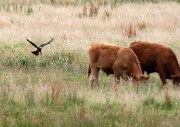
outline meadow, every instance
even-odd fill
[[[96,86],[91,88],[88,83],[87,71],[88,63],[87,51],[90,45],[95,42],[101,42],[115,44],[124,47],[128,47],[134,41],[143,41],[161,44],[172,48],[180,62],[180,6],[178,2],[128,2],[124,2],[116,4],[89,2],[85,3],[79,0],[80,4],[76,4],[78,0],[61,2],[60,0],[32,0],[32,2],[12,0],[9,2],[1,0],[0,9],[0,106],[0,127],[25,127],[23,126],[32,127],[46,126],[59,127],[107,127],[178,127],[180,118],[180,89],[174,89],[170,79],[167,86],[168,92],[162,89],[160,79],[157,73],[153,73],[148,81],[137,88],[131,81],[127,81],[121,80],[119,85],[118,98],[113,90],[114,80],[113,75],[107,77],[102,71],[99,76],[100,84],[99,90]],[[26,41],[26,37],[38,45],[54,38],[52,43],[42,49],[42,54],[37,57],[30,53],[35,49],[31,44]]]

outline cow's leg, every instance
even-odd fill
[[[118,85],[120,81],[120,75],[115,75],[115,83]]]
[[[167,84],[166,75],[163,69],[163,66],[159,67],[156,67],[156,71],[157,71],[160,77],[162,82],[162,86],[163,86]]]
[[[92,88],[94,81],[94,77],[92,72],[89,77],[89,81]]]
[[[115,77],[114,76],[115,80],[114,87],[116,97],[120,96],[118,94],[118,85],[120,81],[120,74],[116,73],[114,73]]]
[[[93,87],[93,85],[94,81],[99,88],[98,74],[100,69],[95,66],[94,66],[90,69],[92,69],[92,74],[90,78],[91,83],[91,87]]]

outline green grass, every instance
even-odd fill
[[[4,67],[15,67],[30,68],[38,67],[43,68],[62,68],[62,70],[74,72],[80,71],[81,72],[85,72],[87,68],[87,57],[82,54],[78,54],[78,55],[71,51],[72,52],[69,52],[63,51],[59,53],[52,56],[47,56],[39,58],[37,58],[30,56],[20,54],[14,55],[10,56],[12,57],[1,58],[0,61],[0,65]],[[7,45],[4,49],[7,51],[5,48],[7,48]],[[79,69],[80,68],[82,69]]]
[[[79,126],[140,126],[144,127],[151,126],[166,126],[170,125],[174,126],[178,126],[179,121],[180,105],[180,100],[171,94],[171,102],[172,106],[168,108],[165,102],[163,94],[163,90],[159,88],[159,84],[153,84],[151,79],[145,84],[139,88],[139,92],[137,94],[136,87],[130,82],[122,81],[121,87],[119,91],[120,97],[115,98],[112,86],[113,77],[109,76],[108,80],[105,75],[101,74],[101,80],[100,78],[101,86],[99,90],[95,86],[92,90],[88,85],[87,76],[81,73],[63,72],[59,70],[48,68],[39,68],[32,70],[14,68],[5,68],[1,70],[0,76],[1,80],[0,101],[0,126],[29,126],[27,127],[35,126],[68,126],[70,127]],[[52,95],[60,86],[60,91],[57,91],[57,99],[53,98]],[[170,87],[170,93],[178,93],[178,91],[174,91],[173,87]],[[51,90],[54,85],[56,87],[55,91]]]
[[[43,0],[41,4],[36,0],[31,0],[31,3],[18,0],[13,0],[13,2],[5,1],[1,0],[0,11],[1,16],[0,21],[0,94],[0,127],[32,127],[36,126],[71,127],[122,127],[167,127],[171,126],[175,127],[179,127],[180,111],[180,95],[179,90],[174,89],[171,81],[168,81],[168,93],[164,92],[161,86],[161,81],[157,73],[151,74],[149,80],[145,83],[138,87],[131,82],[122,80],[120,82],[118,92],[119,97],[115,96],[114,86],[114,79],[113,75],[107,76],[100,71],[99,79],[100,81],[100,89],[95,84],[92,90],[88,83],[87,70],[88,65],[87,50],[92,43],[97,41],[114,44],[126,47],[129,47],[130,43],[134,41],[145,41],[154,42],[171,47],[180,61],[179,52],[179,18],[178,16],[180,8],[179,4],[173,2],[161,3],[160,0],[154,1],[149,1],[144,3],[140,0],[130,3],[124,0],[121,1],[117,0],[117,6],[112,9],[107,6],[101,7],[97,17],[80,18],[77,14],[82,13],[83,6],[67,6],[65,1],[61,4],[59,0]],[[51,44],[43,48],[42,55],[35,57],[31,53],[34,49],[26,40],[26,38],[32,40],[38,45],[52,38],[55,38]],[[136,29],[136,36],[128,37],[127,34],[131,23]],[[112,14],[111,19],[103,20],[104,9],[107,9]],[[85,1],[73,0],[74,4],[84,4]],[[66,6],[59,6],[60,4]]]
[[[163,91],[160,86],[161,82],[157,74],[152,75],[148,82],[139,87],[137,93],[137,87],[133,85],[133,83],[121,80],[119,87],[119,97],[116,99],[113,88],[113,76],[106,77],[104,73],[100,72],[100,90],[95,85],[92,90],[88,84],[88,80],[86,72],[87,70],[87,59],[83,54],[79,55],[79,60],[72,52],[62,51],[62,52],[53,56],[35,57],[23,55],[18,55],[13,58],[9,57],[1,59],[0,84],[1,89],[0,92],[0,125],[5,127],[12,126],[58,126],[80,127],[89,126],[89,127],[96,126],[140,126],[144,127],[151,126],[167,126],[169,125],[178,126],[180,109],[180,100],[174,96],[179,91],[175,91],[170,81],[169,83],[171,106],[167,106]]]

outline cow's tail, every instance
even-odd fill
[[[89,77],[91,73],[91,69],[89,64],[88,69],[88,77]]]

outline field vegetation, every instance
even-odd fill
[[[119,85],[118,96],[116,96],[113,86],[114,85],[113,76],[106,77],[104,73],[100,72],[100,86],[99,90],[95,85],[92,90],[88,84],[87,70],[88,64],[87,51],[90,45],[95,42],[101,42],[119,45],[123,47],[127,47],[134,41],[145,41],[157,43],[171,47],[177,56],[180,64],[180,6],[178,1],[143,0],[135,1],[115,0],[111,2],[107,1],[65,0],[67,1],[59,0],[5,0],[0,0],[0,83],[0,127],[48,126],[61,127],[102,127],[106,126],[119,127],[178,127],[180,118],[180,89],[174,89],[171,81],[169,81],[166,90],[162,90],[160,78],[155,72],[147,82],[138,87],[130,81],[121,80]],[[52,43],[42,49],[42,55],[37,57],[30,53],[35,49],[31,44],[26,41],[27,38],[39,45],[40,44],[54,38]]]

